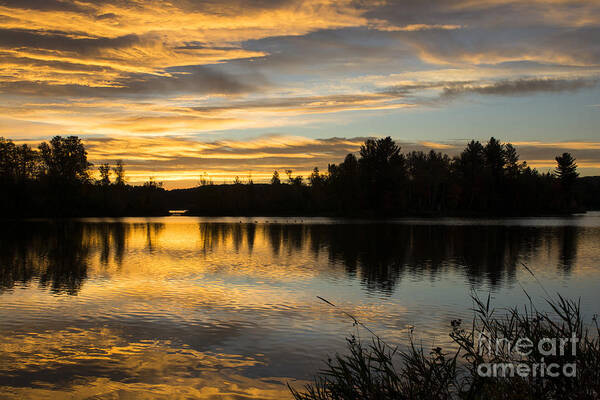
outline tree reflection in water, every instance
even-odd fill
[[[326,253],[331,265],[342,266],[349,277],[356,277],[370,291],[391,293],[404,276],[421,277],[425,275],[435,277],[448,268],[460,270],[472,285],[488,284],[494,286],[512,282],[521,262],[535,256],[545,241],[558,249],[559,267],[567,275],[572,269],[576,258],[579,228],[574,226],[544,228],[494,225],[422,225],[373,223],[313,224],[201,222],[196,224],[198,237],[188,239],[197,242],[197,253],[206,255],[230,244],[235,254],[245,249],[251,257],[258,239],[267,242],[273,257],[289,256],[303,252],[313,257]],[[142,231],[145,236],[145,251],[150,253],[163,251],[168,244],[159,242],[166,224],[155,222],[87,222],[73,221],[44,221],[24,223],[6,223],[0,231],[0,290],[12,289],[16,283],[27,284],[33,280],[56,293],[77,294],[87,276],[91,250],[98,251],[100,263],[106,265],[111,261],[120,266],[127,252],[128,238],[135,232]]]

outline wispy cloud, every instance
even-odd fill
[[[443,94],[446,96],[455,96],[460,94],[471,93],[486,95],[497,95],[506,96],[523,95],[535,93],[576,91],[581,89],[592,88],[597,85],[598,79],[586,79],[580,78],[568,79],[534,78],[531,79],[503,80],[487,84],[483,83],[457,83],[450,86],[445,86]]]
[[[585,96],[591,91],[597,94],[600,75],[600,3],[590,0],[449,0],[441,2],[406,1],[300,0],[144,1],[0,0],[0,135],[21,139],[37,139],[68,133],[88,138],[94,160],[121,158],[131,161],[131,173],[139,177],[152,171],[174,180],[208,170],[223,177],[249,170],[266,176],[270,169],[285,165],[306,173],[314,164],[322,167],[359,145],[352,140],[326,139],[363,133],[346,129],[366,115],[382,130],[400,137],[407,122],[413,132],[436,119],[426,112],[469,102],[468,95],[499,97],[506,102],[513,96]],[[539,133],[539,143],[522,143],[532,160],[553,160],[547,154],[568,145],[549,145],[548,138]],[[408,144],[404,147],[455,151],[454,144],[435,140],[445,136],[444,132],[426,132],[421,143]],[[260,139],[236,142],[227,138],[244,130],[247,136],[276,131],[324,138],[317,139],[264,136]],[[592,146],[584,143],[576,150],[583,165],[595,165]],[[532,115],[531,122],[542,124],[542,117]],[[197,135],[216,139],[199,141]]]

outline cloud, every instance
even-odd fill
[[[26,84],[22,82],[0,84],[0,93],[17,93],[26,96],[25,100],[14,99],[1,106],[0,110],[12,121],[3,131],[7,137],[23,137],[19,127],[41,124],[34,134],[43,135],[51,127],[59,134],[94,135],[187,135],[222,132],[233,129],[250,129],[298,126],[319,123],[326,114],[333,119],[337,113],[354,113],[364,111],[383,113],[395,110],[445,105],[446,101],[468,94],[513,96],[557,92],[568,92],[595,87],[596,78],[524,78],[515,80],[431,81],[421,79],[380,87],[375,86],[369,91],[329,95],[281,96],[255,95],[251,100],[248,95],[258,93],[270,85],[258,76],[229,76],[206,67],[190,67],[176,72],[172,69],[171,76],[152,76],[142,75],[119,86],[99,87],[69,84],[51,85],[41,82]],[[198,98],[198,93],[206,96]]]
[[[99,37],[101,38],[76,37],[66,32],[52,32],[16,29],[0,29],[0,47],[13,49],[26,47],[38,49],[76,52],[80,56],[85,56],[90,54],[94,54],[103,49],[117,49],[131,47],[140,43],[141,41],[140,37],[134,34],[130,34],[111,38]]]
[[[377,28],[378,30],[392,32],[403,32],[401,31],[410,32],[428,30],[451,30],[460,29],[462,25],[442,24],[411,24],[403,26],[394,26],[384,25]]]
[[[308,135],[311,128],[331,137],[347,135],[346,127],[359,120],[362,110],[388,132],[397,132],[398,123],[429,117],[411,110],[436,110],[462,100],[461,95],[529,96],[539,93],[569,93],[585,89],[596,90],[600,72],[600,5],[597,1],[571,0],[440,0],[333,1],[327,0],[208,0],[139,1],[111,0],[0,0],[0,109],[3,113],[1,133],[10,137],[45,137],[52,134],[74,134],[86,137],[172,136],[207,134],[225,136],[269,128]],[[241,160],[242,149],[203,153],[211,160],[230,153]],[[248,158],[249,168],[276,153],[271,149]],[[288,153],[286,161],[298,158],[297,167],[309,168],[310,157],[303,157]],[[442,137],[444,133],[432,133],[430,138]]]
[[[500,26],[509,24],[513,26],[537,26],[541,25],[584,26],[597,23],[600,6],[596,2],[590,1],[566,0],[534,0],[526,1],[504,0],[444,0],[440,1],[422,0],[392,0],[384,2],[380,7],[374,7],[367,12],[367,17],[386,21],[390,24],[399,26],[417,23],[430,24],[456,24],[470,26]]]
[[[90,8],[85,6],[84,2],[77,2],[57,0],[0,0],[0,6],[4,6],[10,8],[17,8],[25,10],[50,11],[84,12],[90,11]]]
[[[267,85],[266,80],[262,76],[255,74],[237,77],[209,67],[197,66],[174,68],[167,70],[171,76],[159,76],[137,75],[130,76],[117,82],[117,91],[121,91],[127,93],[150,93],[154,94],[177,93],[199,93],[222,94],[235,94],[259,90],[260,87]]]
[[[247,57],[259,57],[265,54],[245,51],[238,45],[244,41],[278,35],[301,35],[315,30],[322,29],[364,25],[365,21],[360,15],[362,11],[355,9],[350,2],[339,2],[335,5],[327,1],[310,0],[299,4],[295,2],[259,2],[241,5],[222,3],[216,4],[186,1],[161,2],[153,1],[132,3],[119,1],[81,2],[68,1],[56,2],[26,1],[22,4],[13,1],[0,3],[0,27],[3,31],[4,44],[17,46],[25,53],[31,56],[41,52],[63,59],[86,57],[97,63],[110,61],[114,66],[127,67],[137,67],[141,70],[158,72],[168,67],[212,63]],[[189,47],[185,43],[198,43],[202,46]],[[77,54],[62,54],[57,51],[69,51]]]
[[[456,150],[456,146],[451,144],[444,143],[440,143],[429,141],[422,141],[418,143],[427,148],[428,148],[441,151],[448,150]]]
[[[455,96],[468,93],[474,93],[484,95],[497,95],[506,96],[523,95],[535,93],[540,93],[574,91],[596,87],[597,79],[585,79],[581,78],[571,79],[554,79],[534,78],[532,79],[502,80],[488,84],[474,83],[458,83],[444,87],[443,96]]]
[[[225,105],[216,105],[192,108],[193,111],[203,114],[209,114],[222,113],[236,111],[265,111],[307,114],[318,113],[328,113],[355,110],[369,110],[411,107],[413,104],[400,101],[405,93],[389,91],[390,92],[345,94],[324,96],[290,97],[276,98],[267,98],[251,101],[229,102]]]
[[[86,85],[82,83],[73,83],[38,81],[19,81],[0,82],[0,93],[31,95],[43,97],[111,97],[135,96],[178,95],[189,93],[200,94],[229,95],[257,91],[268,84],[264,78],[257,74],[236,76],[204,66],[187,67],[167,69],[168,75],[136,74],[130,74],[116,77],[112,82],[94,85]]]

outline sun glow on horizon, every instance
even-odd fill
[[[0,136],[32,143],[58,135],[84,137],[93,163],[126,161],[132,182],[142,182],[146,173],[164,181],[194,185],[194,175],[205,173],[226,180],[250,173],[258,180],[266,180],[273,169],[291,169],[303,175],[356,151],[363,138],[391,136],[407,149],[433,149],[453,154],[469,139],[487,140],[491,136],[516,144],[537,167],[548,168],[558,151],[575,151],[583,174],[598,174],[598,146],[600,59],[594,48],[595,32],[600,25],[600,5],[595,1],[539,0],[516,3],[511,0],[482,1],[456,0],[432,6],[417,4],[407,8],[388,1],[365,2],[317,0],[244,4],[229,2],[150,1],[144,2],[36,1],[7,1],[0,5]],[[502,6],[503,18],[500,25],[496,12]]]

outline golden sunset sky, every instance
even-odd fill
[[[582,176],[600,174],[600,1],[549,0],[333,1],[308,0],[134,1],[0,0],[0,136],[34,144],[58,134],[84,137],[92,163],[125,161],[130,183],[139,183],[152,176],[165,182],[166,187],[194,187],[204,171],[218,183],[251,174],[255,181],[266,181],[274,169],[290,169],[304,175],[316,165],[325,170],[328,162],[340,162],[346,153],[356,150],[366,137],[392,136],[406,151],[432,148],[455,154],[471,139],[487,140],[491,135],[517,145],[523,159],[542,170],[554,166],[554,155],[570,150],[577,158]]]

